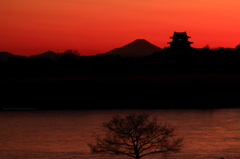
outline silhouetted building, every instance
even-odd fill
[[[171,40],[173,41],[167,43],[170,44],[170,48],[190,48],[190,44],[194,43],[193,42],[189,42],[188,39],[189,38],[191,37],[189,36],[187,36],[186,32],[174,32],[173,36],[169,38],[173,39]]]

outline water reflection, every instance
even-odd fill
[[[101,132],[102,128],[102,122],[110,120],[114,114],[125,115],[129,113],[148,113],[154,116],[157,116],[159,122],[165,122],[178,127],[179,135],[184,136],[183,148],[181,153],[170,155],[169,158],[218,158],[222,157],[227,158],[236,158],[240,157],[240,123],[240,109],[211,109],[207,110],[105,110],[83,111],[37,111],[19,112],[9,111],[0,112],[0,123],[1,127],[0,136],[0,159],[13,158],[71,158],[106,158],[106,156],[98,156],[89,154],[90,150],[86,143],[91,142],[93,132]],[[120,156],[118,157],[109,157],[112,158],[125,158]],[[154,159],[160,158],[156,156],[151,157]]]

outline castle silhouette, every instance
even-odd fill
[[[189,48],[191,47],[190,44],[194,43],[187,40],[192,37],[188,36],[187,36],[186,32],[174,32],[173,36],[169,38],[173,39],[171,40],[173,41],[166,43],[169,44],[170,44],[170,48]]]

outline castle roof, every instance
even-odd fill
[[[173,36],[169,38],[174,38],[178,39],[185,38],[190,38],[190,36],[187,36],[186,32],[174,32]]]

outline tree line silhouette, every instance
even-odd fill
[[[143,57],[122,57],[119,55],[116,56],[104,54],[98,54],[94,56],[80,56],[77,51],[68,50],[56,59],[46,58],[34,58],[36,59],[15,57],[9,58],[8,61],[1,61],[0,64],[2,69],[1,74],[1,78],[16,78],[39,77],[46,77],[50,76],[55,77],[88,75],[113,75],[144,74],[179,73],[239,73],[240,69],[240,44],[235,48],[225,48],[221,47],[217,49],[211,49],[207,47],[199,49],[194,48],[184,49],[179,49],[165,48],[158,52],[154,52],[152,55]]]

